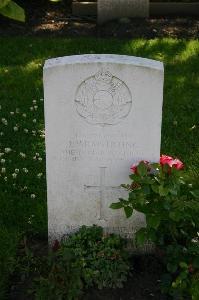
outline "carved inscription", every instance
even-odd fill
[[[89,123],[92,124],[98,124],[102,126],[109,125],[117,124],[128,115],[131,109],[132,103],[132,98],[130,90],[124,82],[118,78],[112,75],[109,71],[102,70],[90,77],[81,83],[77,90],[75,100],[76,105],[77,113]]]
[[[104,137],[105,136],[96,135],[92,137],[86,137],[77,135],[77,136],[72,137],[66,141],[66,147],[65,149],[66,159],[72,161],[81,161],[85,160],[94,161],[104,162],[104,161],[125,160],[130,157],[135,157],[134,148],[134,144],[131,139],[124,136],[119,138],[117,137],[108,136]]]

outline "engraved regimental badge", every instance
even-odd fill
[[[112,75],[109,71],[101,70],[93,76],[89,77],[81,83],[77,90],[75,99],[76,107],[78,114],[83,118],[90,124],[98,124],[103,126],[116,124],[122,121],[129,113],[131,109],[132,103],[132,98],[130,90],[124,82],[118,78]]]

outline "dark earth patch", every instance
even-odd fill
[[[132,262],[131,264],[132,268],[131,275],[126,283],[122,289],[116,289],[90,290],[83,298],[83,300],[144,300],[166,300],[170,299],[166,296],[165,296],[160,293],[160,278],[163,271],[163,267],[161,263],[156,256],[150,255],[143,256],[137,256],[132,258]]]

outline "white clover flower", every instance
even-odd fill
[[[36,131],[34,130],[31,131],[33,132],[31,133],[36,134]]]
[[[6,168],[1,168],[1,173],[5,173],[6,172]]]
[[[39,179],[43,176],[43,173],[38,173],[37,176]]]
[[[1,120],[3,124],[7,126],[8,125],[8,121],[4,118],[1,119]]]
[[[0,153],[0,157],[4,155],[4,153]]]
[[[28,173],[29,172],[27,168],[24,168],[22,169],[24,173]]]
[[[0,132],[0,136],[3,136],[4,134],[4,132]]]
[[[31,102],[34,104],[38,103],[37,102],[35,99]]]
[[[40,156],[38,159],[38,161],[42,161],[43,160]]]
[[[35,105],[34,108],[36,111],[38,108],[38,106]]]
[[[40,98],[41,103],[43,101],[45,100],[42,98]]]
[[[45,138],[45,132],[46,131],[42,130],[37,131],[40,133],[40,137]]]
[[[32,122],[35,123],[38,121],[35,119],[33,119]]]
[[[17,174],[15,173],[13,173],[12,176],[15,180],[17,176]]]
[[[35,156],[38,157],[41,155],[39,153],[35,153]]]
[[[4,149],[6,154],[7,153],[8,153],[12,151],[11,148],[6,148]]]
[[[16,126],[14,126],[13,129],[15,132],[18,131],[18,127]]]
[[[15,173],[19,173],[19,169],[15,169]]]
[[[22,152],[21,151],[19,155],[23,158],[27,157],[26,156],[26,154]]]
[[[37,196],[34,194],[32,194],[29,196],[33,199]]]
[[[3,165],[4,164],[6,160],[5,159],[1,159],[0,161]]]
[[[33,160],[36,160],[38,158],[35,156],[34,155]]]
[[[7,181],[7,177],[4,177],[4,181]]]
[[[10,114],[10,115],[14,115],[15,113],[11,111]]]
[[[27,117],[26,113],[23,113],[22,115],[25,119]]]
[[[33,111],[35,109],[32,107],[30,107],[30,111]]]
[[[24,131],[26,133],[28,133],[29,130],[25,128]]]

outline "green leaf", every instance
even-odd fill
[[[150,164],[153,169],[159,169],[160,168],[160,164],[158,163],[153,163],[151,164]]]
[[[121,209],[123,206],[124,205],[120,202],[116,202],[118,203],[112,203],[110,206],[111,209]]]
[[[159,185],[155,184],[154,184],[152,185],[151,186],[151,187],[153,191],[154,192],[158,194],[159,194]]]
[[[134,192],[130,192],[129,195],[129,200],[133,200],[136,199],[136,193]]]
[[[172,195],[177,196],[178,192],[178,190],[173,187],[169,188],[169,191]]]
[[[7,5],[11,0],[0,0],[0,9]]]
[[[150,228],[152,229],[148,230],[148,234],[147,235],[149,240],[153,241],[151,242],[156,242],[157,238],[157,233],[156,229]]]
[[[141,176],[145,176],[147,173],[147,167],[145,163],[143,162],[141,162],[138,166],[137,168],[139,176],[140,175]]]
[[[188,268],[188,266],[186,262],[180,262],[180,264],[179,264],[181,268],[186,269]]]
[[[147,215],[146,217],[146,221],[148,226],[153,228],[156,229],[157,229],[160,224],[160,217],[156,215]]]
[[[187,278],[188,277],[188,273],[185,271],[183,272],[181,272],[179,276],[180,279],[183,280]]]
[[[143,193],[146,195],[149,195],[151,190],[150,191],[150,187],[146,185],[144,187],[143,185],[142,191],[143,189]]]
[[[14,19],[18,21],[24,22],[25,20],[25,14],[23,8],[22,8],[14,2],[13,1],[9,1],[9,3],[7,5],[0,9],[0,13],[3,15],[12,19]]]
[[[172,263],[168,263],[167,266],[167,270],[172,273],[175,273],[177,270],[177,265],[176,265]]]
[[[169,190],[167,189],[169,188],[164,188],[161,184],[159,187],[159,192],[160,196],[164,196],[168,195]]]
[[[136,182],[140,182],[140,176],[135,174],[131,174],[130,176],[129,174],[129,178],[134,181]]]
[[[136,196],[136,202],[140,204],[139,205],[143,206],[144,208],[146,204],[146,202],[145,195],[141,192],[139,193],[137,193]]]
[[[181,218],[181,214],[178,212],[173,212],[173,211],[169,213],[169,217],[174,221],[178,222]]]
[[[194,191],[189,192],[197,199],[199,199],[199,190],[196,190]]]
[[[147,234],[146,236],[146,230],[145,228],[141,228],[137,233],[136,231],[136,241],[138,244],[139,245],[143,245],[147,238],[146,239]]]
[[[125,207],[124,208],[125,214],[127,218],[131,217],[133,213],[133,208],[132,208],[128,206],[127,206]]]

